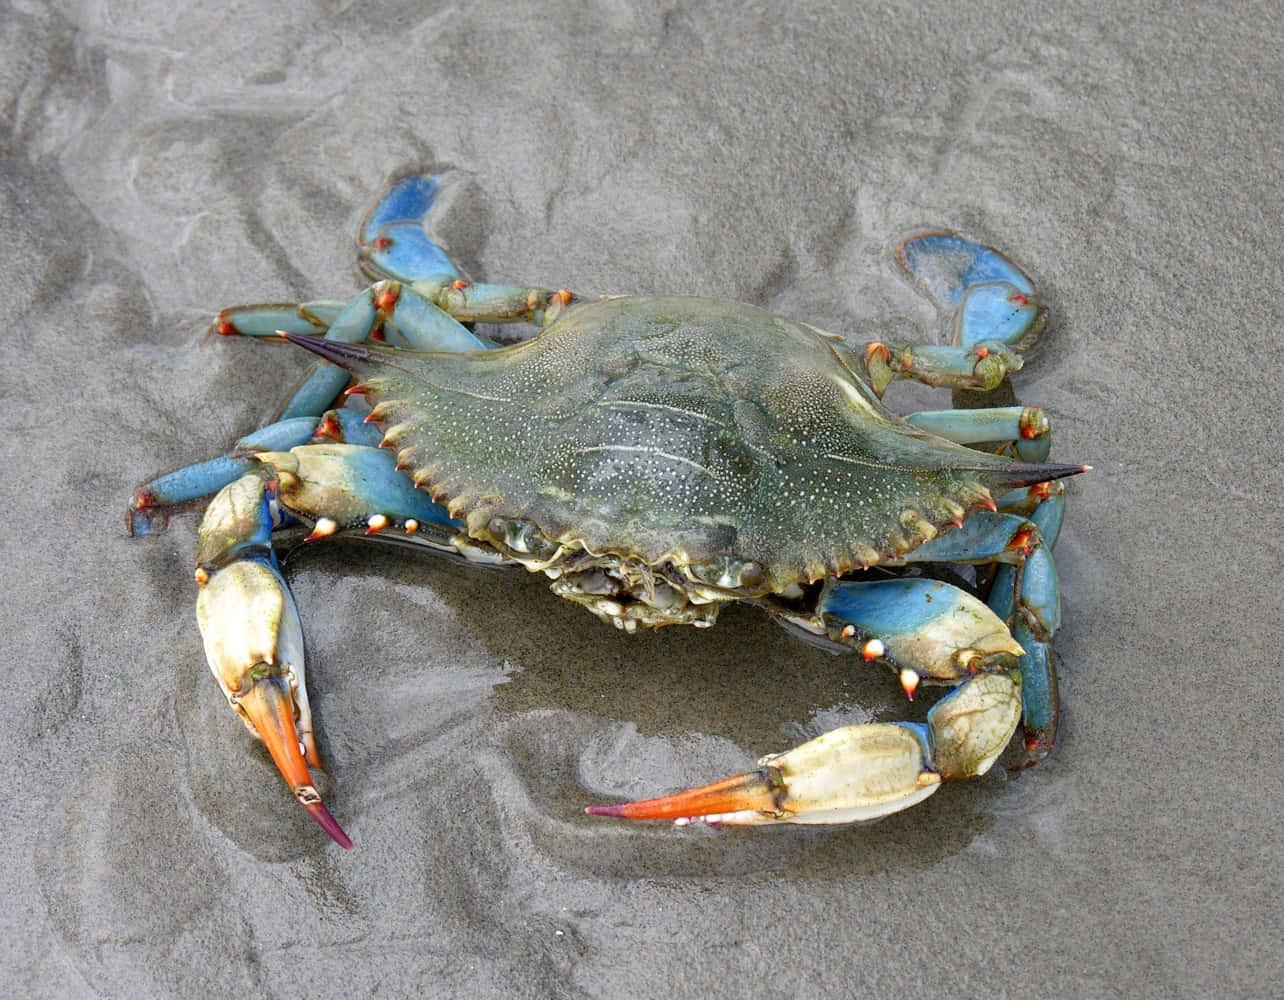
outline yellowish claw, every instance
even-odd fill
[[[228,701],[254,735],[262,740],[297,800],[341,847],[352,850],[353,844],[322,802],[307,768],[319,766],[305,681],[302,632],[295,604],[269,556],[250,542],[242,545],[241,540],[251,536],[259,502],[252,494],[263,487],[259,477],[247,476],[218,494],[202,527],[206,553],[216,555],[229,550],[239,557],[215,570],[202,565],[198,573],[197,617],[209,666]]]
[[[585,811],[593,815],[642,820],[668,819],[681,823],[697,820],[711,824],[752,825],[773,823],[840,824],[873,820],[913,806],[933,793],[943,779],[984,775],[1010,741],[1021,717],[1020,674],[1014,671],[1008,674],[981,674],[970,679],[936,705],[928,715],[928,723],[858,724],[830,731],[787,752],[762,758],[756,770],[704,786],[655,799],[612,805],[591,806]]]
[[[941,777],[926,768],[926,746],[916,728],[894,724],[859,724],[831,731],[785,753],[761,758],[758,769],[723,781],[662,798],[610,806],[592,806],[586,810],[589,814],[634,819],[700,820],[710,823],[740,825],[775,823],[836,824],[873,820],[916,804],[934,792]]]

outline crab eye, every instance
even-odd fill
[[[549,559],[556,551],[556,546],[546,538],[532,522],[522,519],[493,516],[488,523],[488,531],[495,543],[511,552],[526,555],[532,555],[541,559]]]
[[[688,570],[691,577],[699,582],[725,589],[734,590],[760,587],[765,579],[765,573],[761,564],[752,560],[742,560],[732,556],[722,555],[702,563],[691,565]]]

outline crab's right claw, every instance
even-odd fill
[[[302,634],[296,607],[270,555],[253,547],[233,549],[240,556],[220,567],[198,564],[197,615],[210,668],[229,702],[253,734],[263,740],[277,766],[298,801],[340,846],[352,850],[353,844],[323,804],[309,774],[308,765],[319,768],[305,683]],[[250,502],[257,476],[247,476],[222,491],[211,506],[217,512],[219,505],[231,507],[239,489]],[[214,525],[227,523],[207,516],[203,530],[206,542],[215,531]]]
[[[926,723],[859,724],[833,730],[784,753],[760,758],[757,769],[729,779],[657,799],[587,808],[588,814],[633,819],[663,819],[745,825],[770,823],[841,824],[876,819],[915,805],[933,793],[942,780],[984,775],[1010,741],[1021,718],[1020,672],[973,675],[933,707]]]
[[[914,805],[934,792],[942,777],[925,766],[929,756],[923,727],[910,724],[858,724],[829,732],[787,752],[760,759],[757,769],[730,779],[660,798],[616,805],[588,807],[588,814],[633,819],[664,819],[740,825],[775,823],[833,824],[872,820]]]

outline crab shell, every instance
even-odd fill
[[[614,297],[578,304],[559,317],[537,338],[499,351],[423,353],[325,341],[323,355],[353,370],[399,466],[465,524],[471,540],[555,578],[554,589],[623,627],[711,623],[724,602],[797,592],[799,585],[898,559],[948,526],[960,524],[968,507],[993,506],[990,490],[1046,480],[1079,468],[1017,462],[956,445],[919,430],[885,408],[866,382],[863,359],[831,335],[742,303],[690,297]]]

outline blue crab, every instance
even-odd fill
[[[598,816],[722,823],[845,823],[876,818],[920,802],[946,779],[984,775],[1023,723],[1027,761],[1046,754],[1056,734],[1056,686],[1050,642],[1059,625],[1059,595],[1051,553],[1065,508],[1059,480],[1087,467],[1047,463],[1049,422],[1038,408],[1000,407],[894,415],[880,399],[896,377],[984,392],[1000,385],[1044,327],[1047,316],[1028,277],[1001,253],[952,232],[920,232],[897,244],[899,268],[948,317],[948,345],[850,344],[843,338],[744,304],[696,297],[580,297],[563,290],[468,282],[423,229],[440,179],[417,174],[395,182],[369,212],[358,235],[362,267],[378,281],[351,301],[242,307],[218,314],[218,333],[281,337],[322,358],[272,422],[222,456],[155,477],[136,488],[127,513],[132,535],[164,530],[169,513],[208,499],[196,554],[197,615],[210,667],[230,705],[266,747],[298,800],[340,845],[353,846],[317,794],[309,769],[320,767],[307,696],[300,622],[273,548],[285,528],[303,526],[307,541],[348,534],[395,540],[476,563],[520,565],[549,577],[553,591],[626,631],[676,624],[710,626],[730,601],[754,604],[800,636],[892,668],[911,700],[921,683],[951,687],[920,722],[851,725],[762,760],[748,773],[662,798],[587,808]],[[537,336],[502,348],[470,327],[514,321],[534,323]]]

